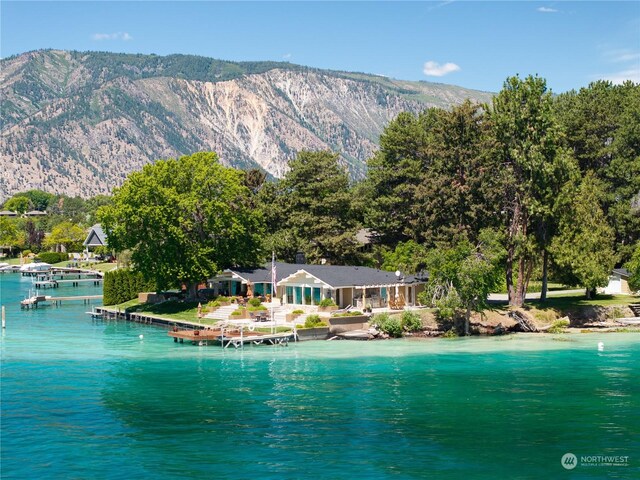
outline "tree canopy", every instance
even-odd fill
[[[135,269],[143,273],[145,279],[154,281],[158,289],[167,289],[183,284],[188,285],[193,295],[197,284],[226,267],[256,265],[264,259],[261,241],[263,222],[260,213],[250,208],[250,193],[244,182],[244,172],[220,165],[216,153],[197,153],[192,155],[157,162],[129,175],[122,187],[115,189],[112,204],[101,208],[98,215],[109,240],[109,246],[119,252],[129,248]]]
[[[269,243],[280,259],[294,261],[297,252],[304,253],[307,261],[316,264],[322,260],[332,264],[356,264],[360,262],[357,243],[355,238],[358,226],[353,210],[350,192],[349,178],[346,170],[338,162],[338,155],[330,152],[316,152],[302,151],[289,165],[290,169],[282,180],[276,187],[266,188],[263,194],[263,209],[272,211],[266,214],[270,233]]]

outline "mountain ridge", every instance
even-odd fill
[[[6,172],[0,185],[0,199],[19,191],[32,188],[84,196],[106,193],[121,183],[129,172],[159,158],[167,158],[202,150],[216,150],[224,164],[245,168],[261,168],[277,178],[285,174],[287,163],[301,149],[330,149],[340,153],[343,162],[355,178],[364,175],[366,159],[376,151],[379,135],[386,124],[401,111],[418,112],[430,106],[448,108],[469,98],[475,101],[488,101],[492,94],[448,85],[397,80],[382,76],[320,69],[282,62],[234,62],[180,54],[166,56],[54,50],[38,50],[0,60],[0,83],[2,123],[0,148]]]

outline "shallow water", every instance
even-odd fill
[[[21,312],[18,303],[28,292],[30,279],[7,273],[0,276],[0,302],[7,307],[7,329],[2,335],[1,441],[2,478],[285,478],[612,478],[640,478],[640,334],[593,334],[550,336],[525,335],[495,338],[408,340],[377,342],[308,342],[282,347],[249,347],[239,351],[174,343],[163,328],[124,322],[95,320],[83,313],[89,308],[81,303]],[[627,466],[578,465],[574,470],[564,470],[559,459],[569,451],[578,456],[605,455],[629,456]],[[53,289],[56,294],[97,293],[98,286]],[[596,350],[599,341],[606,343],[604,352]]]

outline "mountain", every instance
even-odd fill
[[[128,173],[156,160],[204,150],[217,152],[224,164],[239,167],[259,167],[278,178],[285,173],[288,161],[301,149],[329,149],[338,152],[354,177],[363,176],[366,161],[376,150],[379,136],[386,124],[402,111],[418,112],[430,106],[449,107],[466,99],[488,101],[492,94],[441,84],[401,81],[373,75],[315,69],[281,62],[231,62],[186,55],[165,56],[46,50],[41,50],[0,60],[1,149],[3,172],[0,193],[1,200],[18,191],[34,188],[84,197],[107,192],[121,184]]]

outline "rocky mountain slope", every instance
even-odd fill
[[[0,199],[25,189],[38,188],[57,193],[86,196],[107,192],[121,183],[128,173],[154,160],[205,150],[216,151],[224,164],[240,167],[260,167],[276,177],[284,175],[288,161],[301,149],[330,149],[339,153],[354,176],[363,175],[366,160],[376,149],[379,135],[386,124],[401,111],[419,111],[429,106],[448,107],[469,98],[480,101],[489,101],[490,94],[447,85],[393,80],[379,76],[321,70],[274,62],[227,62],[186,55],[159,56],[46,50],[27,53],[0,61],[1,163]]]

